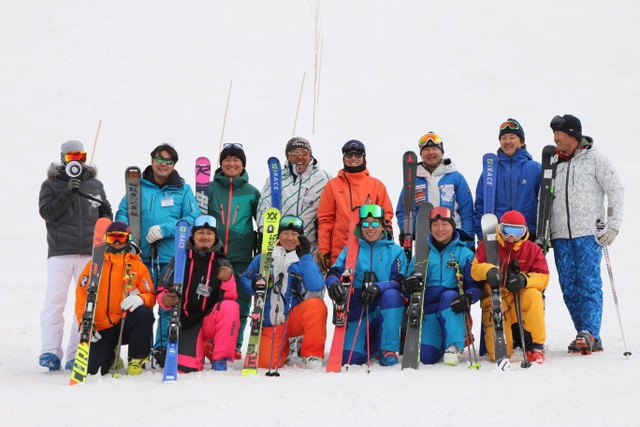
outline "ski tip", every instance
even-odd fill
[[[509,359],[505,358],[498,361],[496,361],[496,370],[503,372],[509,371],[511,367],[510,364]]]

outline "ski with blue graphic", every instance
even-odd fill
[[[179,299],[178,303],[172,307],[170,316],[168,336],[168,342],[163,377],[163,382],[177,381],[178,377],[178,350],[180,327],[180,319],[183,293],[184,277],[187,252],[186,243],[190,234],[190,226],[187,220],[180,220],[177,224],[175,230],[174,281],[172,291],[178,295]]]
[[[497,178],[497,172],[499,160],[497,155],[493,153],[486,153],[483,157],[483,169],[482,176],[483,180],[484,198],[483,213],[495,213],[495,201]]]
[[[282,180],[281,182],[282,175],[282,171],[280,161],[275,157],[270,157],[268,160],[269,175],[271,194],[271,206],[279,210],[281,209],[281,198]]]

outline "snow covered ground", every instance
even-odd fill
[[[0,137],[4,154],[1,221],[3,279],[0,285],[3,320],[0,324],[0,425],[77,425],[93,416],[92,424],[166,425],[174,422],[191,423],[285,425],[389,424],[470,425],[636,425],[636,407],[640,395],[640,312],[636,311],[640,290],[636,285],[636,232],[631,222],[640,215],[637,137],[640,133],[640,4],[633,0],[604,2],[571,0],[510,2],[505,0],[442,2],[418,0],[377,1],[297,0],[139,1],[3,0],[0,5]],[[474,188],[481,170],[481,154],[498,149],[498,125],[510,116],[523,123],[529,149],[538,160],[542,146],[553,143],[548,121],[556,114],[569,113],[582,118],[584,132],[615,162],[626,189],[625,221],[619,237],[610,249],[626,343],[633,355],[627,360],[608,279],[603,268],[605,307],[602,334],[606,352],[585,357],[566,354],[566,346],[575,335],[553,271],[547,297],[547,363],[520,370],[520,353],[514,354],[512,371],[498,374],[487,359],[477,371],[461,366],[422,366],[417,372],[374,366],[369,375],[359,366],[337,375],[285,366],[279,378],[240,376],[240,361],[223,373],[206,372],[183,376],[174,384],[162,384],[159,370],[133,378],[90,377],[84,386],[68,387],[68,372],[48,373],[36,364],[40,349],[39,315],[43,303],[46,274],[46,230],[37,210],[38,193],[50,162],[58,160],[60,144],[69,139],[80,139],[90,151],[102,120],[94,160],[112,205],[124,194],[123,171],[129,165],[147,166],[151,149],[163,141],[174,143],[181,157],[176,169],[193,184],[193,163],[200,154],[216,159],[224,123],[224,140],[244,143],[252,183],[260,189],[267,175],[266,159],[272,155],[283,157],[285,143],[294,133],[309,138],[320,164],[334,175],[341,166],[340,145],[353,137],[367,144],[369,171],[387,183],[394,204],[401,187],[401,153],[417,147],[418,137],[431,130],[443,136],[446,151]],[[226,121],[224,115],[231,81],[232,87]],[[487,413],[490,404],[496,405],[494,417]]]

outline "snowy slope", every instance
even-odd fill
[[[4,321],[0,325],[0,425],[76,425],[92,415],[98,424],[166,425],[173,421],[243,425],[252,416],[263,425],[408,424],[422,418],[430,425],[490,425],[486,410],[491,398],[502,400],[495,418],[503,425],[633,425],[638,397],[640,315],[635,309],[640,293],[635,283],[635,232],[632,221],[640,215],[637,136],[640,132],[640,6],[636,1],[484,1],[439,2],[414,0],[336,1],[250,1],[140,0],[133,2],[2,0],[0,8],[0,138],[5,155],[2,194],[2,296]],[[553,142],[548,122],[556,114],[570,113],[582,118],[583,130],[616,164],[626,191],[624,228],[610,250],[627,346],[635,354],[626,360],[609,281],[603,268],[605,307],[602,334],[606,352],[588,357],[568,355],[565,348],[575,333],[561,297],[551,255],[552,278],[546,298],[548,363],[525,370],[519,368],[520,354],[514,355],[512,372],[500,375],[485,359],[479,371],[435,365],[408,372],[375,365],[369,375],[359,367],[337,375],[285,367],[280,378],[241,377],[239,361],[226,373],[205,372],[182,377],[175,385],[161,384],[161,372],[146,372],[138,378],[90,378],[85,386],[68,387],[68,372],[47,373],[36,364],[40,349],[39,314],[43,303],[46,274],[46,230],[37,210],[37,197],[49,163],[58,159],[61,142],[80,138],[91,151],[99,121],[103,121],[93,158],[112,204],[117,204],[124,193],[123,172],[127,165],[147,166],[151,149],[163,141],[174,143],[181,157],[176,169],[193,185],[193,163],[200,154],[216,160],[231,81],[232,87],[223,140],[244,143],[251,182],[260,189],[267,176],[266,159],[273,154],[282,158],[286,141],[295,133],[309,138],[321,166],[335,175],[340,166],[340,146],[353,137],[366,143],[369,170],[386,183],[395,204],[401,185],[400,157],[406,149],[415,149],[418,137],[431,130],[443,136],[446,151],[474,188],[481,169],[481,154],[498,149],[497,126],[509,116],[524,124],[529,149],[537,159],[543,146]],[[413,404],[426,412],[418,416],[407,411]]]

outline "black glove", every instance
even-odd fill
[[[376,300],[380,294],[380,290],[379,286],[374,283],[371,283],[362,291],[361,300],[363,306],[368,305]]]
[[[346,303],[346,294],[344,286],[342,286],[341,282],[337,282],[332,285],[328,287],[328,294],[331,299],[337,303]]]
[[[503,280],[503,275],[500,270],[496,267],[492,267],[487,273],[487,277],[486,280],[488,284],[489,284],[491,288],[495,289],[499,288]]]
[[[527,286],[527,279],[525,275],[521,274],[512,274],[514,275],[509,275],[506,283],[506,287],[509,291],[514,292],[518,291],[523,288]]]
[[[423,288],[423,277],[421,273],[415,272],[410,275],[403,280],[402,286],[403,290],[408,293],[420,292]]]
[[[400,246],[403,246],[404,241],[405,237],[405,233],[404,230],[400,230],[399,235],[399,242]]]
[[[67,185],[66,192],[69,194],[73,192],[77,192],[80,189],[81,185],[81,180],[77,178],[70,178]]]
[[[254,292],[258,293],[259,292],[264,292],[266,288],[266,280],[263,276],[258,274],[253,277],[252,281],[252,285],[251,285]]]
[[[299,235],[298,238],[299,244],[300,245],[296,247],[296,252],[299,258],[305,255],[310,253],[310,248],[311,246],[309,241],[307,237],[303,235]]]
[[[466,313],[470,312],[470,308],[472,303],[472,296],[467,293],[460,295],[453,299],[450,306],[453,312],[457,314],[462,313]]]

